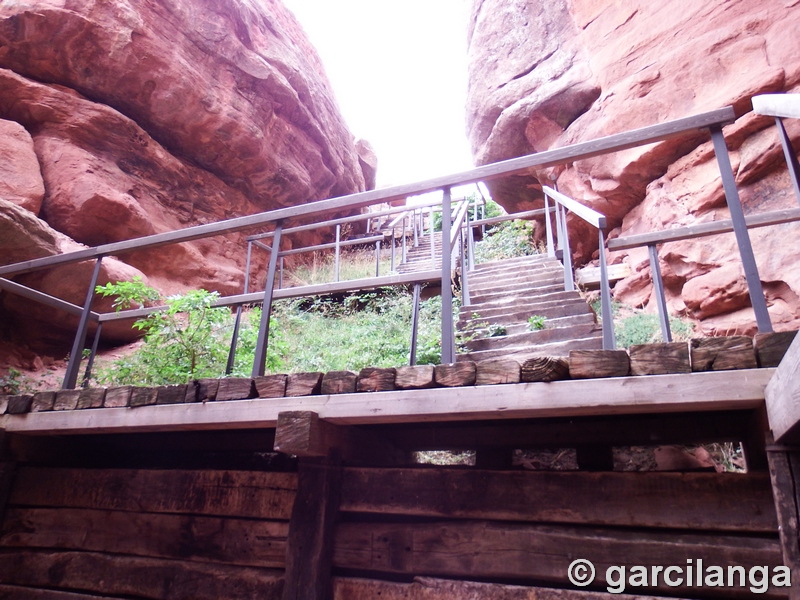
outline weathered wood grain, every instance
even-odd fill
[[[334,600],[357,600],[379,598],[383,600],[614,600],[657,600],[657,597],[625,594],[611,594],[604,592],[585,591],[574,589],[560,589],[452,580],[418,577],[411,583],[403,583],[357,578],[336,577],[334,581]]]
[[[0,579],[4,584],[55,589],[81,590],[90,594],[153,600],[218,600],[222,598],[257,598],[261,600],[276,600],[280,598],[283,582],[282,571],[278,570],[126,556],[116,556],[87,552],[60,552],[16,550],[4,552],[0,561]]]
[[[797,492],[797,484],[792,467],[792,462],[800,461],[800,453],[774,449],[767,452],[769,470],[778,522],[779,526],[783,563],[790,568],[793,582],[800,581],[800,499]],[[800,592],[795,592],[796,597]]]
[[[286,389],[286,397],[296,397],[320,394],[321,382],[324,373],[318,372],[309,372],[307,373],[293,373],[288,375]]]
[[[797,331],[789,331],[787,332],[760,333],[753,337],[759,364],[762,367],[777,367],[787,352],[792,343],[797,336]]]
[[[285,564],[285,542],[289,525],[284,521],[275,521],[163,514],[147,514],[116,511],[64,508],[11,508],[7,512],[0,534],[0,548],[41,548],[97,552],[157,558],[171,558],[179,560],[195,560],[235,565],[282,568]]]
[[[157,403],[158,391],[158,387],[142,387],[136,386],[131,389],[131,395],[129,403],[129,406],[133,408],[138,407],[155,405]]]
[[[476,362],[476,374],[475,385],[490,385],[512,383],[520,383],[521,364],[517,361],[512,359],[491,359],[482,361]]]
[[[219,380],[218,388],[215,401],[223,401],[243,399],[247,399],[255,397],[256,393],[253,380],[249,378],[223,378]]]
[[[53,410],[57,411],[66,410],[75,410],[80,394],[80,390],[61,390],[56,393],[56,398],[54,403]]]
[[[548,382],[569,379],[569,363],[567,359],[563,357],[533,357],[523,362],[521,369],[521,380],[525,382]]]
[[[705,565],[740,565],[748,569],[759,564],[773,568],[781,564],[780,544],[774,537],[720,536],[700,534],[632,531],[617,529],[583,528],[476,522],[435,522],[414,524],[360,523],[346,522],[337,527],[334,554],[334,566],[339,567],[408,575],[417,573],[456,578],[488,579],[505,578],[521,581],[544,581],[571,587],[566,576],[569,566],[577,556],[593,562],[597,572],[595,587],[604,587],[606,570],[612,565],[687,565],[687,558],[702,560]],[[751,597],[748,588],[726,588],[726,598]],[[675,590],[665,585],[662,577],[657,589],[666,591]],[[781,593],[764,596],[786,597],[786,587]]]
[[[263,398],[279,398],[284,397],[286,391],[288,374],[274,374],[256,377],[254,381],[258,397]]]
[[[434,365],[416,365],[412,366],[400,367],[396,369],[395,385],[399,390],[414,389],[422,389],[435,387],[436,385],[434,378]]]
[[[355,372],[346,370],[328,372],[322,377],[320,393],[324,395],[333,394],[347,394],[356,392],[356,384],[358,375]]]
[[[21,598],[28,600],[120,600],[107,596],[88,595],[77,593],[54,590],[30,588],[0,584],[0,600],[17,600]]]
[[[163,386],[158,388],[157,397],[157,404],[163,405],[164,404],[177,404],[186,402],[187,389],[188,385],[173,385],[171,386]]]
[[[106,391],[105,388],[89,388],[81,390],[76,407],[78,409],[87,409],[102,408],[104,401]]]
[[[630,372],[630,358],[626,350],[572,350],[569,356],[569,363],[570,377],[574,379],[606,378],[613,377],[626,377]]]
[[[197,398],[199,402],[215,401],[218,392],[220,379],[212,378],[197,379]]]
[[[298,490],[291,517],[287,547],[285,581],[282,600],[329,600],[332,596],[332,565],[335,528],[338,520],[341,485],[341,469],[335,458],[313,463],[308,459],[301,460],[298,472]]]
[[[129,404],[132,390],[132,386],[121,386],[117,387],[107,388],[104,400],[104,408],[110,408],[127,407]]]
[[[476,364],[471,361],[463,361],[455,363],[435,365],[434,370],[434,376],[435,382],[439,385],[447,387],[456,387],[471,386],[475,384],[476,376]]]
[[[341,509],[346,512],[468,519],[484,519],[525,522],[542,522],[694,530],[715,530],[772,533],[778,531],[769,478],[766,473],[745,474],[687,473],[619,473],[486,471],[398,469],[369,469],[345,468],[343,478]]]
[[[368,367],[361,370],[358,375],[357,392],[391,391],[395,389],[396,368],[380,368]]]
[[[789,349],[766,388],[765,397],[769,423],[775,440],[779,442],[796,441],[800,438],[800,379],[800,336],[796,336]]]
[[[33,395],[34,397],[30,412],[39,412],[52,410],[55,402],[56,392],[52,391],[47,391],[45,392],[38,392]]]
[[[285,520],[289,518],[296,488],[296,475],[291,473],[233,471],[142,470],[128,469],[72,469],[21,467],[9,503],[19,506],[86,508],[142,512],[191,514]]]
[[[8,399],[5,413],[11,415],[16,415],[30,413],[33,402],[33,395],[13,395],[8,397]]]
[[[691,350],[691,364],[693,372],[713,370],[750,369],[758,367],[753,341],[749,336],[729,336],[727,337],[719,337],[692,339],[690,344]]]
[[[7,460],[0,460],[0,523],[4,521],[6,508],[17,472],[17,463]]]
[[[685,341],[669,343],[634,345],[630,347],[629,351],[632,375],[653,375],[687,373],[691,373],[689,346]]]

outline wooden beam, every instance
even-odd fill
[[[800,428],[798,424],[800,420],[800,376],[800,335],[797,334],[766,388],[765,394],[766,404],[770,427],[777,442],[796,441],[800,436]]]
[[[800,118],[800,94],[761,94],[752,97],[753,111],[758,114],[768,116],[784,118]]]
[[[520,173],[527,173],[532,167],[544,168],[664,140],[717,125],[733,122],[737,115],[732,106],[689,117],[526,156],[498,162],[455,174],[443,176],[421,182],[370,191],[278,209],[271,211],[103,245],[69,253],[24,261],[0,267],[0,276],[24,273],[59,265],[83,261],[109,255],[115,255],[249,229],[278,221],[347,209],[355,209],[381,202],[386,202],[453,186],[489,180]]]
[[[272,399],[259,399],[126,408],[99,409],[88,411],[52,411],[0,417],[0,426],[12,433],[62,434],[215,429],[275,428],[280,411],[309,410],[317,413],[321,419],[337,424],[377,424],[535,418],[568,416],[636,414],[751,409],[763,405],[765,388],[775,369],[759,369],[638,377],[560,381],[544,383],[409,390]]]
[[[780,535],[783,564],[790,568],[792,579],[795,583],[794,590],[790,596],[790,600],[800,600],[800,589],[796,582],[800,581],[800,478],[800,452],[780,447],[770,444],[767,452],[771,482]]]
[[[282,600],[329,600],[332,596],[332,561],[335,529],[338,518],[341,487],[341,469],[335,457],[315,461],[311,459],[301,459],[298,474],[298,491],[291,516],[287,546],[285,579]]]
[[[387,438],[374,435],[370,431],[354,426],[335,425],[320,419],[317,413],[309,411],[287,411],[279,414],[276,429],[274,451],[294,455],[302,458],[327,457],[334,450],[343,461],[353,463],[378,465],[403,463],[409,458],[405,453],[397,449]]]
[[[343,471],[341,511],[369,515],[392,515],[405,517],[503,521],[689,530],[753,532],[773,535],[778,528],[769,477],[766,473],[745,474],[689,473],[665,472],[631,473],[612,472],[482,471],[455,469],[382,469],[348,468]]]
[[[655,244],[659,244],[720,234],[733,232],[733,222],[729,219],[701,223],[696,225],[634,235],[609,240],[607,244],[608,249],[612,251],[618,251]],[[800,209],[784,209],[778,211],[749,215],[745,218],[747,228],[756,228],[794,222],[800,220]]]

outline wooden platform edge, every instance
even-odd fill
[[[797,424],[800,420],[800,376],[800,335],[797,335],[776,370],[765,391],[765,398],[769,424],[776,442],[785,442],[790,437],[796,438],[800,429]]]

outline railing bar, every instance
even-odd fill
[[[776,125],[783,150],[789,173],[792,183],[796,198],[800,204],[800,164],[794,151],[793,147],[782,120],[780,117],[775,117]]]
[[[710,128],[713,143],[722,179],[723,187],[739,249],[752,306],[754,310],[759,333],[772,332],[772,327],[748,231],[728,152],[726,142],[721,127],[716,125]]]
[[[567,220],[564,206],[560,204],[559,209],[561,212],[561,220],[563,232],[563,241],[564,239],[563,251],[564,277],[565,291],[574,291],[575,287],[571,251],[570,247]]]
[[[381,243],[380,241],[376,241],[376,265],[375,276],[376,278],[380,276],[380,260],[381,256],[380,252],[381,248]]]
[[[102,323],[98,323],[96,329],[92,346],[90,352],[83,378],[81,388],[87,388],[89,385],[92,373],[94,363],[97,353],[102,330]]]
[[[236,306],[236,313],[225,371],[225,375],[229,375],[233,372],[240,328],[242,312],[242,304]],[[245,272],[243,290],[244,295],[249,293],[249,282],[251,262],[251,253],[253,242],[248,241],[247,248]],[[283,265],[281,259],[280,274],[280,280],[282,286],[283,270]]]
[[[85,301],[70,354],[70,358],[62,385],[62,389],[75,389],[76,385],[86,339],[90,317],[91,307],[94,296],[98,278],[101,270],[102,257],[96,259]]]
[[[252,377],[262,376],[265,374],[271,311],[274,291],[275,275],[276,268],[281,239],[282,221],[276,222],[275,234],[273,240],[273,248],[275,249],[270,255],[267,277],[263,298],[261,319],[259,329],[254,356],[254,361],[252,373]]]
[[[337,283],[340,278],[340,261],[341,239],[341,225],[337,224],[335,232],[335,256],[334,275],[334,279]]]
[[[410,347],[410,353],[409,364],[412,366],[416,365],[417,342],[418,334],[419,312],[421,285],[418,283],[414,285],[413,292],[412,319],[412,325]]]
[[[600,280],[601,294],[602,328],[603,342],[603,349],[608,350],[614,350],[616,346],[610,288],[605,250],[605,240],[604,232],[601,228],[599,231],[599,244],[600,266],[601,282]]]
[[[606,217],[602,214],[570,198],[548,186],[543,186],[544,193],[569,210],[598,229],[606,229],[607,226]]]
[[[79,306],[12,281],[4,278],[0,278],[0,288],[7,291],[32,300],[49,307],[58,309],[73,315],[81,315],[83,308]],[[99,320],[100,314],[93,311],[90,314],[90,319],[95,322]]]
[[[441,332],[442,364],[455,363],[454,332],[452,311],[452,290],[451,286],[452,268],[452,248],[449,244],[451,233],[451,187],[445,187],[443,191],[442,210],[442,238],[443,242],[441,272]]]
[[[331,242],[329,243],[281,251],[278,256],[286,256],[321,250],[331,249],[336,247],[336,242]],[[366,244],[385,239],[382,233],[381,235],[372,236],[340,241],[339,245],[342,247]]]
[[[391,252],[390,257],[391,267],[391,271],[395,271],[395,228],[391,228]]]
[[[654,287],[654,292],[657,305],[659,320],[661,327],[663,342],[672,342],[672,337],[668,314],[664,289],[657,248],[655,244],[650,244],[648,248],[652,278]]]
[[[545,206],[545,221],[546,233],[547,253],[549,257],[555,257],[555,251],[552,227],[550,214],[549,197],[545,194],[544,198]]]
[[[459,235],[459,244],[461,268],[462,300],[462,306],[466,306],[470,304],[470,299],[468,279],[468,269],[467,260],[465,252],[465,244],[466,240],[464,238],[465,228],[461,227]],[[471,232],[471,228],[468,228]]]

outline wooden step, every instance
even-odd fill
[[[544,306],[540,306],[535,310],[528,309],[509,312],[500,312],[484,315],[481,311],[461,312],[456,326],[460,329],[464,328],[473,318],[474,312],[479,315],[477,320],[486,322],[490,324],[507,325],[517,323],[527,323],[528,318],[535,315],[544,317],[549,320],[578,315],[589,315],[595,319],[594,311],[584,301],[576,301],[568,303],[560,303]]]
[[[495,309],[507,309],[515,307],[529,307],[535,304],[566,302],[576,300],[584,301],[577,291],[564,291],[562,290],[550,293],[537,295],[536,297],[527,298],[514,295],[490,300],[479,303],[471,303],[463,307],[463,310],[474,311],[489,311]]]
[[[487,323],[489,326],[494,325],[500,325],[505,327],[506,331],[506,336],[511,336],[516,334],[525,333],[568,327],[575,325],[596,325],[595,314],[583,313],[585,314],[568,315],[547,319],[545,322],[545,328],[541,330],[530,330],[530,324],[525,320],[519,320],[507,324],[494,322],[488,319],[477,319],[471,323]],[[477,327],[474,329],[470,329],[477,337],[484,338],[491,327]]]
[[[575,339],[589,336],[598,329],[598,325],[593,322],[534,331],[530,331],[503,336],[491,337],[472,340],[464,345],[469,352],[484,350],[542,344]]]
[[[570,351],[588,349],[602,349],[602,332],[598,331],[582,338],[564,341],[534,345],[528,345],[470,352],[456,355],[457,361],[477,361],[498,358],[513,358],[520,362],[535,356],[568,356]]]
[[[544,282],[539,284],[509,285],[502,284],[493,288],[481,288],[475,289],[470,286],[470,304],[477,305],[492,301],[492,300],[512,296],[518,296],[532,298],[544,294],[564,291],[563,283],[557,282]]]

